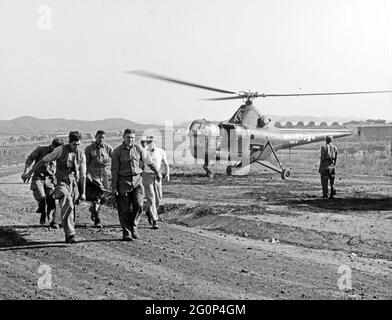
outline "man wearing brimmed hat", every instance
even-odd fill
[[[158,213],[158,208],[162,199],[162,183],[161,179],[157,179],[156,175],[149,167],[145,167],[143,174],[143,185],[145,190],[145,194],[147,202],[146,214],[153,229],[158,229],[157,221],[159,220]],[[170,180],[169,164],[168,163],[166,154],[164,150],[156,146],[156,140],[154,136],[147,136],[146,140],[147,142],[147,153],[152,160],[158,172],[162,172],[161,171],[162,162],[165,166],[165,176],[166,182]]]
[[[36,212],[41,214],[40,219],[40,224],[44,225],[47,218],[50,222],[50,227],[57,229],[58,225],[55,220],[55,216],[56,206],[54,197],[55,183],[55,173],[56,165],[53,161],[34,171],[30,187],[30,190],[33,191],[33,195],[38,204],[38,208]],[[63,145],[63,140],[59,138],[55,138],[49,146],[38,146],[28,157],[25,164],[25,168],[22,176],[23,181],[26,182],[30,179],[23,177],[26,174],[33,163],[37,163],[56,148]]]
[[[142,136],[140,140],[140,143],[143,148],[146,149],[147,145],[147,138],[146,136]]]
[[[323,198],[328,198],[328,180],[330,183],[331,189],[329,198],[333,198],[336,193],[334,186],[335,176],[335,169],[337,158],[338,151],[336,146],[332,145],[333,137],[330,135],[326,135],[326,144],[321,147],[321,151],[319,171],[321,178],[321,182],[323,193]]]

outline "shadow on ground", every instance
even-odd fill
[[[348,198],[322,199],[319,198],[315,199],[301,199],[295,200],[285,201],[285,205],[286,204],[293,207],[299,207],[303,208],[306,207],[313,210],[316,208],[325,210],[340,211],[392,211],[392,197],[374,198],[360,198],[350,197]],[[282,204],[281,202],[274,204]]]
[[[0,251],[16,250],[31,249],[35,249],[53,247],[67,247],[68,245],[63,241],[28,241],[23,235],[23,233],[13,229],[14,228],[19,228],[24,229],[33,227],[33,228],[38,226],[0,226]],[[118,237],[116,238],[88,239],[78,239],[77,243],[85,243],[123,241]]]

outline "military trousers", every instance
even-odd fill
[[[132,232],[138,227],[139,218],[143,211],[144,189],[142,185],[138,185],[131,190],[127,192],[118,194],[116,198],[119,220],[123,230],[123,237],[129,237]]]
[[[76,201],[79,197],[79,192],[77,184],[75,180],[72,180],[68,183],[62,181],[58,181],[55,188],[55,198],[59,200],[61,211],[61,217],[62,225],[66,237],[72,236],[76,234],[75,228],[75,224],[74,209]]]
[[[335,168],[325,168],[327,169],[320,170],[321,184],[322,185],[323,197],[326,198],[328,197],[328,183],[330,183],[331,192],[330,190],[331,197],[334,194],[335,190],[334,186],[335,178]]]
[[[154,221],[159,221],[158,212],[158,208],[162,199],[162,182],[157,180],[155,173],[148,173],[144,172],[143,175],[143,184],[145,192],[146,202],[147,202],[146,207],[146,214],[150,216]]]
[[[33,191],[33,195],[38,204],[38,208],[37,212],[38,212],[45,216],[50,221],[54,222],[55,218],[56,205],[54,195],[55,186],[52,179],[48,176],[43,178],[33,178],[29,189]]]

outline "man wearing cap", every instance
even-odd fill
[[[123,136],[123,143],[113,151],[111,164],[112,180],[112,192],[116,197],[117,207],[119,218],[123,231],[123,240],[128,241],[139,238],[137,231],[138,221],[139,217],[143,210],[144,191],[141,174],[144,166],[148,166],[156,175],[159,180],[163,177],[157,170],[153,162],[146,152],[141,146],[134,143],[135,139],[135,130],[131,129],[125,129]]]
[[[338,151],[336,146],[332,145],[333,137],[330,135],[326,135],[326,144],[321,147],[321,151],[319,171],[321,178],[321,182],[323,193],[323,198],[328,198],[328,180],[330,183],[331,189],[329,198],[333,198],[336,194],[336,191],[334,187],[335,175],[335,169],[337,158]]]
[[[142,149],[146,149],[147,145],[146,136],[142,136],[140,141],[140,145],[144,148]]]
[[[34,166],[23,178],[30,178],[32,173],[37,169],[51,162],[56,161],[56,175],[55,198],[59,199],[61,210],[61,218],[65,236],[65,242],[71,244],[76,242],[75,232],[74,208],[77,201],[86,199],[85,191],[86,183],[86,160],[84,152],[80,147],[82,136],[79,131],[71,131],[69,134],[69,140],[68,144],[57,147],[53,152],[47,155],[38,162]],[[80,192],[78,188],[78,182],[80,182]]]
[[[54,197],[55,183],[55,171],[56,167],[54,162],[50,162],[45,166],[34,171],[31,181],[30,190],[33,191],[33,195],[38,204],[38,208],[36,212],[41,214],[40,219],[40,224],[44,226],[47,218],[50,223],[50,227],[55,229],[59,227],[55,220],[55,216],[56,206]],[[23,183],[26,183],[29,179],[24,178],[24,176],[33,163],[37,163],[48,154],[50,154],[54,149],[63,144],[63,139],[55,138],[49,146],[39,146],[29,155],[25,163],[25,167],[22,176]]]
[[[147,203],[146,213],[148,217],[149,222],[152,226],[153,229],[158,229],[157,221],[159,220],[158,214],[158,210],[160,203],[162,199],[162,183],[161,179],[157,179],[156,174],[149,167],[145,167],[143,174],[143,186],[144,186]],[[154,136],[148,136],[146,140],[147,140],[147,153],[152,160],[158,172],[162,172],[161,171],[162,162],[165,166],[165,177],[166,181],[170,181],[170,176],[169,165],[167,160],[167,156],[164,150],[156,146],[156,140]]]
[[[88,200],[92,202],[89,210],[91,213],[91,219],[94,223],[94,226],[98,228],[102,228],[99,213],[101,206],[105,201],[104,192],[109,189],[109,184],[107,172],[106,170],[109,166],[113,151],[112,147],[104,142],[105,136],[105,130],[98,130],[95,136],[95,141],[90,145],[85,148],[86,162],[87,171],[86,192],[87,201]]]

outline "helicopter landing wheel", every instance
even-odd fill
[[[206,176],[210,178],[214,178],[214,172],[207,166],[209,165],[204,164],[203,167],[204,171],[205,169],[206,175]]]
[[[207,170],[206,172],[206,176],[209,178],[214,178],[215,175],[214,172],[210,171],[212,170]]]
[[[281,178],[284,180],[290,177],[291,173],[292,172],[288,169],[283,169],[283,170],[281,174]]]
[[[231,176],[232,175],[234,166],[230,165],[228,167],[227,165],[226,171],[227,175]]]

